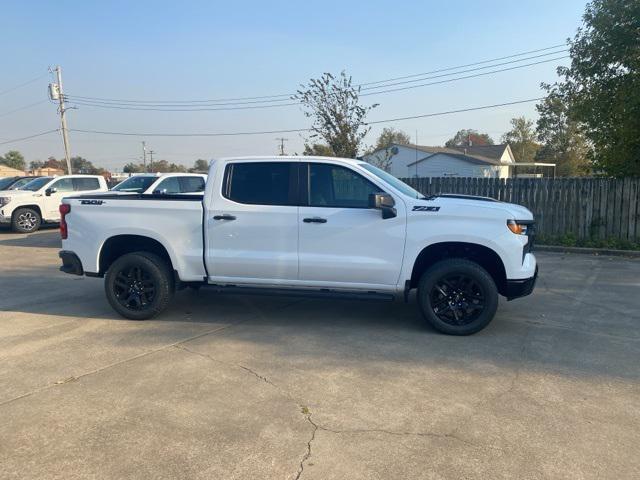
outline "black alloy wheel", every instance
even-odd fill
[[[431,290],[429,297],[431,307],[440,320],[450,325],[457,326],[468,325],[477,319],[481,314],[485,307],[485,297],[484,290],[480,284],[473,277],[463,274],[453,274],[444,277],[436,281]]]

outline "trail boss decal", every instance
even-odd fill
[[[102,200],[81,200],[81,204],[84,205],[101,205],[107,202],[104,201]]]
[[[414,206],[411,211],[431,212],[436,212],[440,210],[440,206]]]

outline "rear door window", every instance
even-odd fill
[[[248,162],[244,163],[232,163],[226,166],[223,188],[223,196],[228,199],[239,203],[259,205],[281,205],[285,206],[296,205],[296,191],[297,175],[294,162]]]
[[[100,187],[99,179],[95,178],[74,178],[72,179],[75,191],[81,191],[98,190]]]
[[[196,176],[191,177],[179,177],[181,189],[181,193],[191,193],[204,192],[205,186],[205,182],[204,178]]]

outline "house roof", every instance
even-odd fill
[[[450,148],[446,147],[437,147],[414,145],[397,145],[395,146],[415,149],[432,155],[437,154],[444,154],[473,163],[479,164],[502,165],[501,158],[505,150],[509,148],[508,144],[479,146]],[[409,164],[408,166],[412,166],[425,160],[430,157],[425,157]]]

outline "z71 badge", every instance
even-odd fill
[[[433,212],[436,212],[440,210],[440,206],[415,206],[412,209],[412,211]]]

